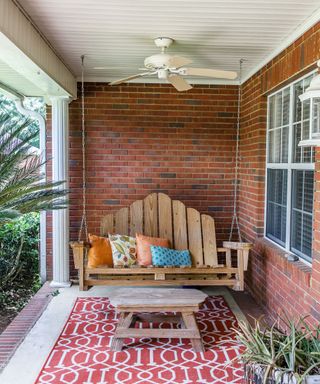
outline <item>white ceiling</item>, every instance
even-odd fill
[[[245,59],[243,77],[247,77],[254,72],[273,55],[290,43],[320,18],[320,0],[158,0],[19,0],[19,2],[73,73],[79,77],[81,73],[80,58],[81,54],[86,54],[86,81],[108,81],[134,74],[142,67],[144,58],[159,52],[152,39],[159,36],[167,36],[175,39],[175,44],[171,46],[168,53],[183,55],[193,60],[195,66],[238,71],[240,57]],[[98,66],[108,66],[107,70],[93,70]],[[199,77],[196,82],[201,83]]]

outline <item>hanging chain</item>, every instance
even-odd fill
[[[88,233],[86,213],[86,157],[85,134],[85,107],[84,84],[84,54],[81,57],[81,65],[82,69],[81,80],[81,110],[82,132],[82,179],[83,177],[82,184],[82,202],[83,208],[82,213],[82,217],[79,231],[78,240],[79,241],[81,240],[83,229],[85,233],[85,239],[88,240]]]
[[[239,155],[240,133],[240,120],[242,92],[241,86],[242,74],[242,65],[244,60],[240,58],[239,65],[239,80],[238,97],[237,120],[236,144],[235,166],[234,189],[233,213],[232,222],[229,237],[229,241],[231,241],[234,229],[236,226],[239,241],[242,242],[242,238],[239,225],[237,211],[238,190],[239,168]]]

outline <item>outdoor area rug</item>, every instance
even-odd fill
[[[238,365],[226,366],[226,363],[239,354],[239,347],[232,343],[235,336],[232,329],[238,325],[236,319],[222,296],[211,296],[206,299],[197,315],[197,321],[203,340],[205,352],[201,353],[194,353],[189,339],[126,339],[122,352],[110,352],[110,346],[117,322],[117,316],[108,299],[103,297],[78,298],[67,322],[38,377],[36,383],[73,384],[184,384],[190,383],[205,384],[219,384],[242,383],[242,368]],[[167,323],[157,324],[153,323],[152,327],[168,328],[177,326]],[[146,327],[150,324],[137,323],[136,326]]]

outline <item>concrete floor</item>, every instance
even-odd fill
[[[0,375],[0,384],[34,384],[35,381],[43,365],[55,342],[59,336],[70,313],[77,297],[103,296],[107,297],[109,292],[118,287],[94,287],[86,292],[80,292],[77,285],[72,287],[59,290],[60,294],[54,297],[35,325],[24,340]],[[237,304],[235,299],[228,289],[221,287],[210,287],[201,289],[209,295],[223,295],[233,312],[239,320],[245,320],[246,317]]]

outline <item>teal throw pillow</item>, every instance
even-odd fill
[[[191,256],[189,250],[176,250],[168,248],[157,246],[151,246],[152,262],[153,266],[191,266]]]

